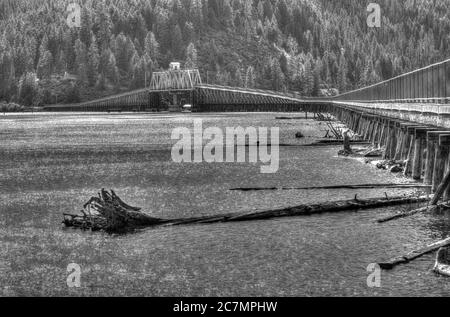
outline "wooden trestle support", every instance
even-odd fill
[[[450,169],[450,129],[441,128],[434,126],[411,122],[389,117],[367,113],[343,107],[339,107],[331,110],[339,120],[347,124],[349,128],[366,140],[370,141],[373,146],[383,148],[383,160],[407,161],[404,172],[405,176],[409,176],[418,181],[423,181],[424,185],[432,185],[432,192],[435,192],[442,181],[444,176]],[[444,200],[450,197],[450,185],[446,190],[444,196]]]

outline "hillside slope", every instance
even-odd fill
[[[382,24],[380,28],[368,28],[367,23],[367,5],[372,1],[334,0],[137,0],[80,1],[81,27],[70,27],[67,23],[67,8],[72,0],[0,0],[0,100],[14,101],[27,105],[65,100],[88,99],[121,91],[141,88],[155,70],[166,69],[170,61],[180,60],[188,67],[199,67],[204,81],[217,84],[283,90],[296,90],[307,96],[319,94],[320,88],[339,88],[340,92],[371,84],[446,58],[450,47],[450,1],[416,0],[380,0]],[[74,75],[76,80],[64,89],[54,89],[58,84],[53,82],[66,74]]]

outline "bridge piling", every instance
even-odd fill
[[[427,145],[426,164],[424,182],[425,185],[431,185],[432,183],[434,166],[436,146],[436,137],[439,137],[439,134],[433,134],[433,131],[431,131],[427,133]]]
[[[368,123],[367,116],[365,115],[363,115],[363,119],[361,129],[361,135],[364,139],[367,130],[368,128]]]
[[[358,129],[360,117],[358,113],[356,112],[351,112],[350,115],[350,126],[352,130],[353,131],[357,133],[358,133]]]
[[[413,169],[412,176],[414,180],[419,180],[422,178],[423,162],[424,164],[423,157],[423,152],[426,145],[425,142],[425,137],[428,130],[432,130],[432,129],[421,127],[416,127],[415,130],[415,139],[414,150]]]
[[[383,155],[383,159],[386,160],[390,159],[390,150],[392,142],[392,137],[391,133],[392,131],[391,127],[390,122],[389,120],[386,120],[386,129],[384,145],[385,147]]]
[[[408,155],[410,143],[410,136],[408,133],[407,127],[408,127],[407,123],[401,123],[401,129],[403,137],[403,141],[401,153],[401,160],[406,160],[408,159]]]
[[[395,128],[396,134],[397,144],[394,155],[394,160],[401,160],[402,149],[403,143],[404,134],[400,126],[400,122],[396,120],[395,124]]]
[[[373,132],[371,136],[370,141],[373,147],[375,147],[377,146],[376,142],[379,128],[379,121],[378,121],[375,116],[375,122]]]
[[[372,119],[368,119],[367,128],[364,138],[364,140],[369,140],[373,129],[373,121]]]
[[[397,134],[396,121],[390,121],[390,137],[389,135],[390,142],[390,146],[388,154],[388,158],[391,160],[395,159],[395,157],[397,146],[398,141],[397,140]]]
[[[383,141],[384,136],[386,127],[383,120],[380,117],[380,132],[378,140],[378,144],[379,148],[382,148],[384,142]]]
[[[358,133],[358,126],[359,116],[357,112],[348,112],[347,116],[349,117],[345,118],[344,119],[344,115],[340,114],[339,113],[339,118],[343,119],[345,123],[346,122],[349,122],[350,126],[349,124],[350,129],[356,133]],[[349,120],[350,121],[345,121],[345,120]]]
[[[449,147],[445,145],[441,142],[443,140],[441,135],[440,137],[439,135],[439,141],[437,142],[435,154],[435,162],[433,174],[432,187],[432,192],[436,192],[436,191],[440,184],[443,178],[445,169],[446,167],[446,161],[448,157],[449,153]]]
[[[390,125],[390,121],[387,119],[383,119],[383,123],[385,127],[384,132],[384,134],[382,140],[382,147],[384,147],[384,150],[383,159],[387,159],[390,147],[390,131],[391,133]]]
[[[408,126],[407,129],[407,133],[409,137],[410,142],[409,144],[408,153],[405,166],[404,174],[405,176],[409,176],[412,174],[413,170],[413,163],[415,155],[416,143],[415,132],[415,128],[416,126],[412,125],[414,126]]]

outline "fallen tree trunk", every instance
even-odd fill
[[[343,142],[342,139],[341,141],[321,142],[316,142],[309,144],[302,144],[298,146],[302,147],[325,147],[338,146],[342,146]],[[366,141],[353,141],[349,143],[352,145],[371,145],[371,143]]]
[[[405,255],[393,258],[385,262],[379,262],[378,264],[382,269],[389,270],[393,269],[397,265],[408,263],[415,259],[419,258],[423,256],[439,249],[450,245],[450,238],[447,239],[439,241],[420,249],[411,252]]]
[[[274,119],[279,120],[304,120],[308,118],[304,117],[277,117]],[[310,120],[313,120],[313,118],[310,118]]]
[[[163,219],[151,217],[150,215],[124,207],[129,206],[120,201],[117,195],[109,193],[103,189],[98,197],[91,198],[85,206],[89,212],[82,211],[83,215],[76,215],[64,214],[64,219],[63,224],[67,227],[72,227],[87,230],[104,230],[108,232],[120,232],[152,226],[218,223],[221,222],[232,222],[269,219],[279,217],[285,217],[304,216],[316,214],[361,210],[405,204],[419,203],[427,201],[427,197],[405,197],[379,198],[359,200],[359,199],[338,201],[313,204],[309,204],[273,210],[257,211],[225,214],[192,218],[176,219]],[[91,208],[95,211],[95,215],[90,212]]]
[[[343,139],[326,139],[322,140],[319,140],[315,143],[320,144],[338,144],[342,145],[343,141]],[[352,139],[348,140],[350,144],[358,144],[362,143],[367,144],[371,144],[369,141],[365,140],[350,140]]]

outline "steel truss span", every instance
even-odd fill
[[[306,105],[315,107],[327,105],[331,103],[336,106],[349,105],[360,108],[364,111],[376,109],[402,110],[406,107],[421,111],[437,113],[448,112],[447,106],[450,102],[450,59],[379,83],[330,98],[311,98],[301,97],[298,93],[273,91],[203,84],[198,69],[189,69],[185,70],[173,69],[163,72],[157,72],[153,73],[150,87],[79,104],[50,106],[44,108],[48,111],[93,111],[97,112],[130,111],[181,111],[184,102],[188,104],[193,112],[216,111],[224,112],[231,111],[304,111]]]

